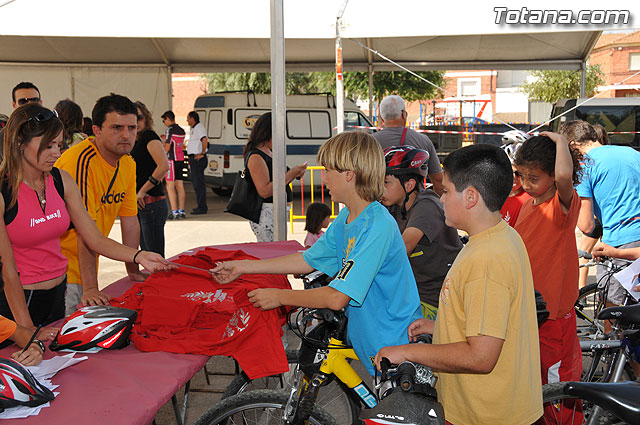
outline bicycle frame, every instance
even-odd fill
[[[347,359],[351,359],[358,360],[358,357],[353,349],[329,349],[323,362],[320,368],[320,373],[327,375],[335,375],[337,379],[343,383],[354,392],[365,405],[370,408],[375,407],[378,401],[376,397],[348,362]],[[332,337],[328,346],[341,346],[342,342]]]
[[[302,373],[298,364],[292,389],[283,418],[287,424],[297,424],[308,419],[313,407],[319,388],[333,375],[340,382],[350,389],[349,396],[363,404],[365,408],[374,408],[378,402],[378,398],[364,382],[347,360],[349,359],[358,360],[358,356],[352,348],[337,348],[344,346],[343,342],[333,337],[330,340],[328,349],[318,351],[317,355],[322,355],[323,359],[319,371],[310,377]]]

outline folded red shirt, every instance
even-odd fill
[[[283,325],[286,319],[286,308],[265,311],[255,308],[248,300],[247,293],[257,288],[275,288],[290,289],[290,284],[286,277],[282,275],[250,274],[242,276],[229,284],[221,285],[206,273],[186,268],[179,268],[173,271],[152,274],[146,281],[136,284],[120,297],[111,300],[112,305],[136,310],[138,315],[131,337],[133,344],[141,351],[164,351],[178,353],[233,356],[251,379],[282,373],[289,369],[281,338]],[[206,269],[212,269],[218,261],[257,259],[240,251],[229,251],[207,248],[192,255],[181,256],[174,262]]]

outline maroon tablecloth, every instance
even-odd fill
[[[200,355],[177,354],[162,352],[142,353],[131,345],[125,349],[113,351],[104,350],[94,354],[87,354],[89,359],[60,372],[52,379],[52,383],[60,385],[56,391],[61,392],[48,408],[42,409],[39,415],[23,419],[7,420],[0,420],[0,424],[49,424],[54,425],[71,423],[101,425],[148,424],[152,422],[157,411],[189,380],[206,364],[208,357]],[[284,242],[233,244],[212,247],[224,250],[240,250],[259,258],[272,258],[297,252],[303,248],[297,241],[286,241]],[[111,296],[118,296],[125,292],[133,283],[126,277],[109,286],[106,290]],[[0,356],[7,357],[18,349],[13,345],[0,351]],[[47,349],[44,358],[50,358],[56,355]],[[198,247],[188,252],[194,252],[205,247]]]

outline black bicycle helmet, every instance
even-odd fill
[[[410,146],[392,146],[385,149],[384,153],[386,166],[386,175],[397,175],[416,174],[426,178],[429,156],[427,151]]]
[[[126,347],[129,343],[129,336],[137,316],[137,312],[133,310],[110,306],[88,306],[78,310],[66,319],[61,328],[49,347],[53,351],[64,349],[83,351],[97,347],[108,349],[117,349]]]
[[[53,400],[55,396],[50,390],[37,381],[30,371],[17,362],[8,358],[0,357],[0,411],[10,407],[22,406],[35,407]]]
[[[404,182],[412,176],[420,176],[423,181],[427,174],[429,155],[427,151],[410,146],[391,146],[384,150],[386,169],[385,174],[395,176],[401,181],[404,190]],[[405,199],[402,205],[401,211],[402,219],[406,219],[407,210],[406,205],[410,195],[415,191],[420,191],[419,187],[423,182],[416,180],[416,184],[414,188],[407,193],[405,189]]]

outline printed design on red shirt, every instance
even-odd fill
[[[250,313],[245,311],[241,307],[232,317],[225,331],[223,338],[228,337],[232,337],[237,332],[242,332],[248,327],[249,321],[251,317]]]
[[[228,294],[220,289],[216,290],[218,291],[212,292],[198,291],[181,295],[181,297],[184,297],[193,301],[207,303],[211,303],[217,301],[224,301]]]
[[[141,351],[164,351],[178,353],[233,356],[251,379],[282,373],[289,369],[281,338],[287,313],[284,307],[263,312],[249,301],[247,294],[257,288],[274,288],[289,289],[290,285],[286,277],[281,275],[252,274],[243,276],[228,284],[223,285],[211,278],[207,270],[213,268],[217,262],[233,260],[256,259],[240,251],[229,251],[207,248],[192,255],[184,255],[177,259],[176,263],[194,266],[205,270],[201,271],[185,268],[153,274],[144,282],[136,284],[120,297],[110,301],[112,305],[136,310],[139,314],[131,334],[131,342]]]

